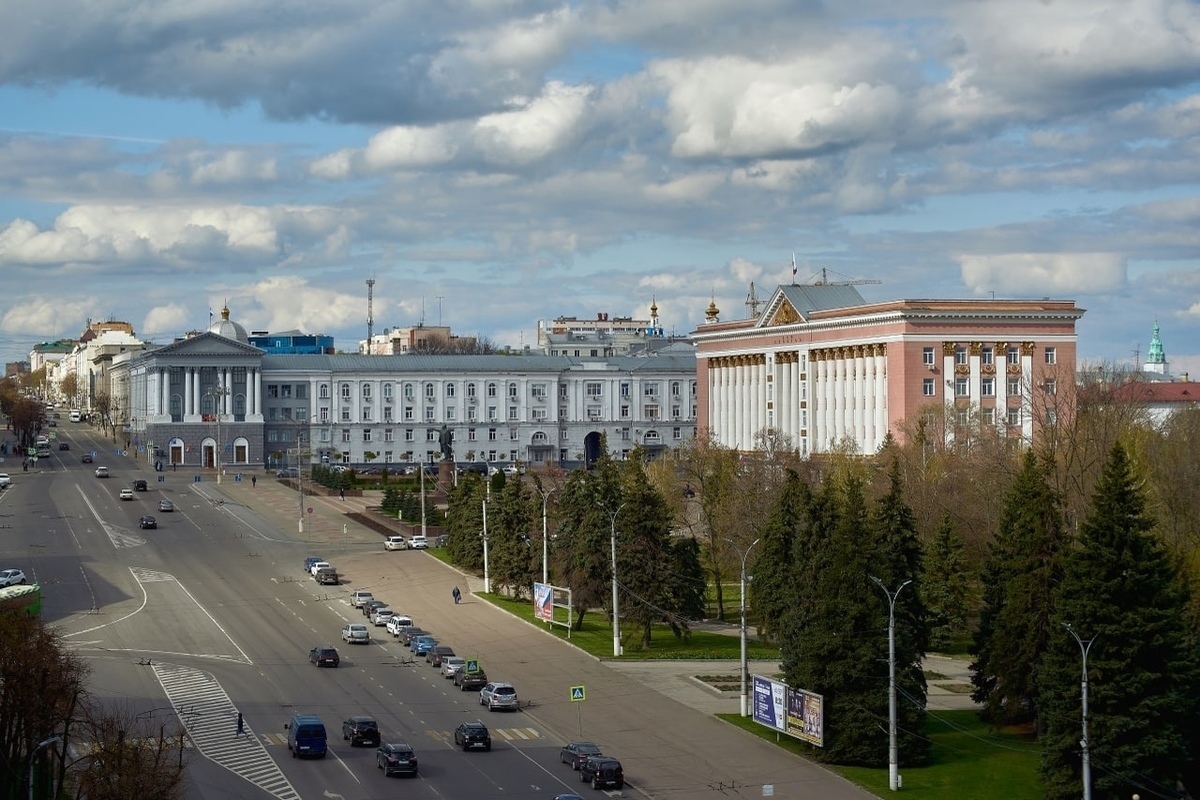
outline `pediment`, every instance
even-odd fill
[[[164,358],[172,360],[179,358],[206,357],[224,357],[239,356],[259,359],[265,354],[260,348],[215,334],[206,332],[193,337],[188,338],[157,349],[151,354],[156,358],[160,359]]]

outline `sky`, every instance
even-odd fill
[[[647,316],[654,300],[666,332],[684,336],[702,323],[710,300],[726,320],[746,317],[751,282],[759,299],[795,278],[855,281],[867,301],[926,298],[1056,298],[1087,309],[1077,328],[1081,361],[1130,367],[1144,359],[1157,321],[1172,371],[1200,376],[1200,5],[1192,0],[570,0],[155,0],[8,0],[0,5],[0,358],[24,361],[36,343],[80,336],[89,321],[126,320],[141,339],[163,343],[206,326],[225,304],[248,330],[323,332],[351,352],[368,332],[367,280],[372,278],[374,331],[423,323],[517,347],[535,343],[537,320],[565,316]]]

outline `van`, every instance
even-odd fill
[[[74,423],[77,423],[81,421],[81,412],[78,410],[72,410],[69,416],[69,420]]]
[[[312,757],[323,758],[327,751],[327,736],[325,727],[321,719],[315,715],[296,714],[285,726],[287,733],[287,743],[293,758],[302,757]]]

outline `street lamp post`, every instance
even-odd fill
[[[214,450],[214,465],[216,469],[216,481],[219,485],[222,481],[221,458],[221,436],[220,429],[224,400],[227,390],[218,380],[208,391],[209,396],[213,398],[216,427],[216,442]]]
[[[620,629],[616,553],[616,541],[615,520],[626,503],[622,503],[616,510],[609,512],[610,518],[611,550],[612,592],[613,620],[613,656],[618,658],[621,654]]]
[[[487,500],[485,499],[482,504],[483,524],[483,533],[482,531],[483,545],[484,579],[484,593],[490,593],[490,582],[487,523]]]
[[[743,551],[738,549],[736,545],[732,540],[727,540],[741,558],[740,586],[740,714],[743,718],[749,715],[748,690],[747,620],[746,592],[747,582],[746,566],[748,557],[753,547],[759,543],[762,539],[755,539]]]
[[[904,587],[910,584],[911,580],[904,581],[894,592],[890,592],[880,579],[870,575],[871,580],[883,591],[888,600],[889,606],[888,638],[889,658],[889,789],[896,792],[899,788],[897,729],[897,699],[895,669],[895,600]]]
[[[543,506],[542,523],[543,533],[542,584],[548,584],[548,537],[547,512],[548,498],[554,492],[556,487],[551,487],[549,490],[543,491],[539,483],[538,487],[543,497]]]
[[[62,735],[55,735],[37,743],[30,755],[27,776],[27,782],[28,796],[29,800],[33,800],[34,796],[34,763],[39,752],[47,747],[62,742]]]
[[[1082,697],[1082,723],[1081,754],[1081,768],[1083,787],[1083,800],[1092,800],[1089,739],[1088,730],[1088,681],[1087,658],[1091,646],[1096,639],[1095,635],[1085,640],[1081,638],[1070,623],[1062,623],[1066,629],[1077,642],[1080,648],[1082,657],[1082,679],[1081,683]]]

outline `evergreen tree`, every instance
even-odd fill
[[[578,470],[571,473],[562,489],[558,501],[559,523],[552,553],[558,583],[572,590],[572,600],[576,615],[573,623],[576,630],[580,629],[588,609],[608,606],[611,574],[610,557],[610,520],[605,503],[611,503],[614,511],[620,506],[616,484],[616,473],[611,461],[604,456],[598,461],[594,472]]]
[[[930,648],[934,650],[944,649],[967,630],[968,610],[971,606],[972,591],[966,565],[962,539],[957,535],[949,514],[945,514],[936,532],[925,557],[922,590],[927,609],[930,633]]]
[[[535,510],[532,489],[521,481],[512,481],[506,485],[501,493],[493,495],[488,504],[488,516],[489,574],[492,591],[505,592],[518,599],[524,596],[525,592],[532,589],[533,571],[532,548],[528,533],[539,508]]]
[[[747,572],[754,577],[748,588],[748,602],[756,610],[759,620],[757,633],[769,640],[779,640],[785,616],[797,606],[796,583],[802,572],[811,581],[807,562],[797,559],[795,551],[798,531],[805,523],[812,502],[811,491],[793,469],[786,472],[783,488],[776,500],[766,522],[760,542],[748,560]]]
[[[644,649],[650,648],[653,622],[672,618],[676,625],[687,625],[678,615],[678,600],[672,592],[675,582],[672,575],[673,559],[670,531],[670,516],[666,501],[647,479],[641,450],[636,448],[622,467],[620,477],[621,503],[617,541],[617,577],[621,601],[621,618],[631,623],[627,632],[640,631],[640,646]]]
[[[1177,562],[1154,536],[1155,523],[1146,511],[1146,496],[1121,444],[1114,446],[1096,488],[1089,514],[1081,528],[1078,543],[1065,560],[1050,643],[1039,678],[1039,715],[1044,747],[1042,769],[1048,799],[1078,797],[1081,785],[1081,654],[1079,646],[1064,626],[1068,624],[1084,640],[1095,637],[1088,654],[1089,700],[1088,720],[1094,796],[1104,798],[1128,797],[1137,792],[1144,797],[1176,797],[1176,783],[1195,767],[1195,752],[1200,733],[1200,671],[1195,632],[1187,621],[1188,594]]]
[[[1061,579],[1065,536],[1059,497],[1049,483],[1048,470],[1032,451],[1027,453],[1021,470],[1006,497],[1005,507],[983,571],[983,605],[974,639],[972,671],[973,700],[984,705],[985,716],[996,721],[1023,721],[1037,718],[1037,673],[1051,636],[1059,636],[1051,627],[1054,605],[1053,593]]]
[[[481,532],[483,528],[482,506],[486,493],[484,481],[473,475],[465,478],[449,490],[447,497],[446,529],[448,540],[447,546],[448,554],[453,564],[468,571],[477,572],[482,569],[483,561]],[[407,510],[404,519],[409,519]]]
[[[707,573],[701,560],[700,542],[692,537],[675,538],[671,545],[671,586],[667,592],[673,600],[674,614],[667,618],[675,635],[686,637],[690,634],[690,627],[686,621],[702,619],[706,612]]]

